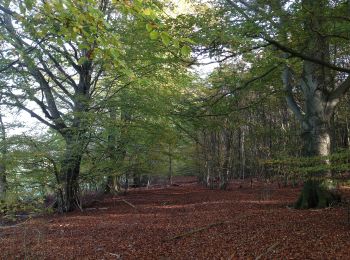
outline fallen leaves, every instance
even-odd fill
[[[290,188],[280,188],[271,185],[268,200],[261,200],[261,192],[266,185],[262,183],[255,183],[252,189],[248,183],[240,189],[238,184],[233,183],[228,191],[209,190],[193,183],[189,185],[173,186],[166,189],[134,190],[125,196],[115,197],[107,197],[96,205],[97,209],[102,209],[36,218],[14,228],[0,229],[0,259],[28,258],[33,259],[272,259],[322,259],[326,258],[337,259],[346,259],[350,254],[350,227],[346,224],[347,213],[345,208],[333,208],[322,210],[295,210],[287,208],[297,197],[299,190]]]

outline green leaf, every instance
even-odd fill
[[[147,16],[150,16],[152,14],[152,10],[148,8],[147,8],[143,10],[143,14]]]
[[[27,10],[31,10],[33,7],[33,0],[24,0],[25,5]]]
[[[21,15],[22,14],[24,14],[26,10],[24,5],[21,3],[20,3],[19,7]]]
[[[191,44],[195,44],[195,43],[192,39],[188,38],[181,38],[182,43],[183,42],[186,42]]]
[[[180,43],[178,39],[174,39],[173,42],[174,46],[177,48],[181,47],[180,46]]]
[[[182,47],[181,50],[181,54],[184,56],[188,57],[189,56],[191,52],[191,48],[188,46],[186,45]]]
[[[153,25],[148,23],[147,25],[146,23],[146,28],[148,32],[151,32],[153,29]]]
[[[171,39],[168,33],[164,32],[161,33],[161,38],[164,45],[168,46],[171,40]]]
[[[150,31],[150,37],[153,41],[154,40],[158,39],[159,35],[160,34],[156,31],[152,31],[151,33]]]
[[[83,56],[80,58],[79,57],[78,64],[78,65],[82,65],[84,62],[88,61],[87,57]]]
[[[73,31],[76,33],[80,32],[79,31],[79,28],[77,27],[73,27]]]

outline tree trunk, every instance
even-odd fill
[[[7,184],[6,175],[6,170],[5,165],[2,161],[0,164],[0,200],[1,200],[5,199],[6,195],[6,188]]]
[[[117,176],[114,168],[117,161],[117,153],[116,144],[117,144],[116,140],[117,140],[114,122],[118,121],[117,120],[117,115],[115,107],[111,107],[110,109],[109,107],[109,120],[110,118],[109,124],[107,127],[108,138],[107,149],[107,156],[110,163],[110,165],[107,169],[107,181],[105,189],[105,193],[108,194],[112,194],[114,195],[116,191],[117,181]]]
[[[81,207],[80,201],[79,190],[79,181],[80,167],[82,158],[83,150],[83,146],[79,135],[65,135],[66,147],[64,157],[61,163],[61,183],[63,184],[62,191],[62,196],[59,200],[59,210],[62,212],[68,212]]]
[[[314,122],[310,122],[314,124],[310,127],[312,128],[307,129],[302,133],[302,137],[304,142],[303,153],[304,151],[304,156],[329,156],[331,151],[330,132],[329,126],[326,125],[328,124],[315,124]],[[326,163],[328,163],[328,160],[325,160]]]
[[[225,150],[224,161],[222,169],[222,179],[220,184],[220,188],[225,190],[226,188],[227,190],[228,183],[229,181],[230,169],[231,151],[232,133],[230,130],[226,129],[224,129],[225,146]]]
[[[328,157],[331,151],[330,128],[330,122],[339,99],[343,92],[348,88],[347,81],[336,87],[334,77],[328,68],[323,65],[304,60],[302,74],[298,80],[286,64],[282,77],[287,96],[286,98],[289,107],[295,114],[302,126],[303,132],[302,137],[304,142],[303,155],[307,157],[320,157],[321,159],[319,163],[323,165],[325,169],[308,175],[299,198],[295,205],[296,208],[305,208],[324,207],[330,205],[335,198],[332,192],[325,184],[330,176],[329,171],[327,168],[330,162]],[[306,15],[303,25],[303,29],[308,36],[305,40],[305,44],[304,53],[308,56],[326,62],[330,62],[330,45],[328,39],[319,33],[325,29],[326,24],[324,19],[326,2],[324,1],[303,0],[302,3]],[[293,88],[300,86],[305,101],[304,110],[300,107],[298,102],[294,98]]]
[[[301,121],[303,130],[302,137],[304,142],[303,153],[304,157],[320,157],[319,164],[324,166],[325,169],[308,174],[306,182],[298,200],[295,205],[296,208],[312,208],[316,207],[321,208],[330,205],[336,198],[330,190],[324,185],[327,178],[331,177],[330,171],[326,168],[331,164],[328,157],[331,153],[330,124],[334,111],[335,103],[330,104],[326,86],[330,81],[326,74],[321,72],[320,66],[309,62],[304,62],[303,80],[302,84],[305,100],[305,114]]]
[[[243,126],[239,128],[239,143],[240,167],[240,178],[244,180],[245,178],[245,166],[246,168],[245,161],[245,130],[244,126]]]
[[[308,178],[305,183],[302,191],[295,205],[295,208],[303,209],[312,208],[324,208],[341,199],[326,185],[328,178],[332,176],[327,168],[314,173],[309,174]],[[306,157],[312,157],[316,156],[325,158],[318,162],[326,167],[331,163],[327,157],[331,153],[330,130],[328,123],[322,123],[318,120],[308,120],[309,129],[303,133],[304,145],[304,152]]]
[[[302,191],[296,203],[295,204],[295,208],[301,209],[318,208],[324,208],[329,206],[336,202],[340,202],[340,196],[336,193],[332,192],[327,186],[325,181],[316,180],[312,179],[308,179],[305,183]]]
[[[168,156],[169,160],[169,164],[168,179],[169,185],[172,185],[173,170],[172,161],[171,145],[169,145]]]
[[[1,152],[0,171],[0,200],[4,199],[6,196],[7,185],[6,166],[6,161],[5,163],[7,151],[6,136],[5,126],[2,119],[2,115],[0,113],[0,117],[1,137],[1,142],[2,140],[1,147]]]

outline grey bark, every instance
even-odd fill
[[[303,62],[303,68],[301,77],[296,80],[290,67],[285,66],[282,78],[285,87],[287,104],[302,125],[302,137],[304,141],[303,156],[317,156],[324,157],[323,162],[326,165],[330,163],[328,157],[331,152],[330,126],[332,116],[341,96],[348,90],[350,86],[348,77],[340,86],[336,87],[329,68],[323,64],[329,64],[329,44],[326,38],[317,32],[323,29],[324,2],[318,2],[311,0],[303,0],[303,6],[310,15],[304,22],[304,27],[307,31],[309,36],[305,43],[306,46],[305,51],[306,56],[311,57],[323,62],[319,63],[306,59]],[[321,170],[320,172],[314,173],[310,176],[306,182],[299,198],[295,205],[296,208],[325,207],[339,199],[331,192],[323,188],[322,181],[311,177],[320,176],[324,177],[329,176],[330,171],[326,170]],[[299,106],[294,97],[293,88],[295,88],[298,80],[304,99],[304,110]]]
[[[117,115],[115,107],[111,107],[110,109],[109,107],[109,119],[110,121],[108,126],[107,127],[108,135],[107,152],[107,156],[111,164],[110,164],[112,167],[117,160],[116,141],[117,139],[116,132],[112,123],[116,121],[117,119]],[[111,166],[107,170],[107,176],[108,174],[107,180],[107,184],[105,190],[106,193],[110,193],[114,194],[115,192],[119,190],[117,182],[117,177],[114,173],[113,174],[114,170]]]
[[[245,170],[246,166],[245,161],[245,127],[243,126],[239,128],[239,145],[240,163],[240,178],[244,180],[245,178]]]
[[[302,74],[298,80],[289,66],[285,66],[282,76],[283,83],[285,88],[287,104],[301,124],[303,130],[302,135],[304,142],[303,151],[305,156],[328,156],[331,150],[330,143],[330,121],[340,97],[345,89],[343,84],[336,88],[330,72],[330,69],[320,64],[308,60],[304,60]],[[314,57],[314,58],[325,62],[329,62],[329,44],[326,38],[315,32],[323,27],[322,12],[324,6],[309,0],[304,0],[303,3],[307,11],[312,10],[316,15],[305,20],[304,27],[309,33],[309,37],[305,42],[306,47],[305,51],[306,55]],[[303,111],[295,99],[293,90],[299,85],[305,99]]]
[[[226,189],[228,185],[230,175],[230,171],[231,153],[232,133],[233,132],[228,129],[224,129],[225,150],[223,167],[222,168],[222,178],[220,186],[221,189]]]
[[[169,163],[168,176],[168,180],[170,185],[172,185],[173,173],[172,157],[172,153],[171,146],[169,143],[168,152]]]
[[[6,166],[6,156],[7,152],[6,137],[6,131],[5,126],[2,119],[2,115],[0,113],[0,118],[1,138],[1,151],[0,170],[0,200],[4,199],[6,197],[7,185]]]

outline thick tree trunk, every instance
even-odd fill
[[[320,163],[325,169],[315,172],[309,173],[303,189],[298,200],[295,205],[296,208],[304,208],[325,207],[332,203],[335,197],[325,184],[330,175],[327,167],[330,162],[328,157],[331,153],[330,122],[334,112],[335,107],[339,101],[340,94],[343,90],[343,86],[336,88],[334,79],[330,70],[319,64],[304,60],[302,74],[299,81],[305,102],[303,111],[293,97],[293,85],[296,86],[295,72],[293,74],[287,65],[282,76],[287,96],[287,103],[302,125],[303,132],[302,137],[304,142],[303,155],[307,157],[320,157]],[[305,17],[303,27],[308,36],[305,40],[305,54],[329,63],[330,57],[328,38],[323,36],[319,32],[326,28],[324,19],[326,2],[323,1],[319,2],[311,0],[303,0],[302,2],[305,13],[309,15]]]
[[[79,135],[71,135],[65,136],[66,148],[64,158],[61,163],[61,182],[63,186],[62,189],[62,197],[58,198],[59,204],[59,210],[62,212],[68,212],[81,207],[80,201],[79,186],[79,178],[81,161],[83,152],[82,143]]]
[[[303,153],[304,157],[319,157],[320,159],[319,164],[324,166],[324,169],[309,174],[299,198],[295,205],[296,208],[320,208],[328,206],[338,199],[333,193],[324,183],[331,177],[330,169],[327,169],[330,163],[328,156],[331,154],[330,122],[334,111],[334,104],[329,104],[325,84],[329,83],[326,76],[320,77],[319,66],[305,61],[304,66],[304,84],[303,88],[305,99],[305,114],[302,121],[301,119],[303,131],[302,137],[304,142]]]
[[[330,129],[327,123],[320,124],[315,122],[314,120],[309,120],[309,122],[310,128],[306,129],[305,130],[302,134],[302,137],[304,142],[303,153],[304,151],[304,156],[329,156],[331,151],[330,130]],[[329,160],[324,161],[327,163],[328,161]]]
[[[329,206],[335,203],[340,201],[340,197],[337,193],[333,192],[327,187],[326,182],[321,180],[310,179],[305,182],[302,191],[296,203],[295,204],[295,208],[301,209],[318,208],[324,208]]]
[[[331,176],[329,169],[324,169],[309,175],[305,183],[302,191],[295,205],[296,208],[304,209],[311,208],[324,208],[340,200],[339,196],[326,186],[327,181]],[[330,129],[328,123],[317,123],[319,120],[309,120],[309,125],[312,128],[303,133],[304,145],[304,156],[311,157],[317,156],[326,158],[320,160],[320,164],[324,164],[325,168],[330,164],[328,157],[331,152]]]

